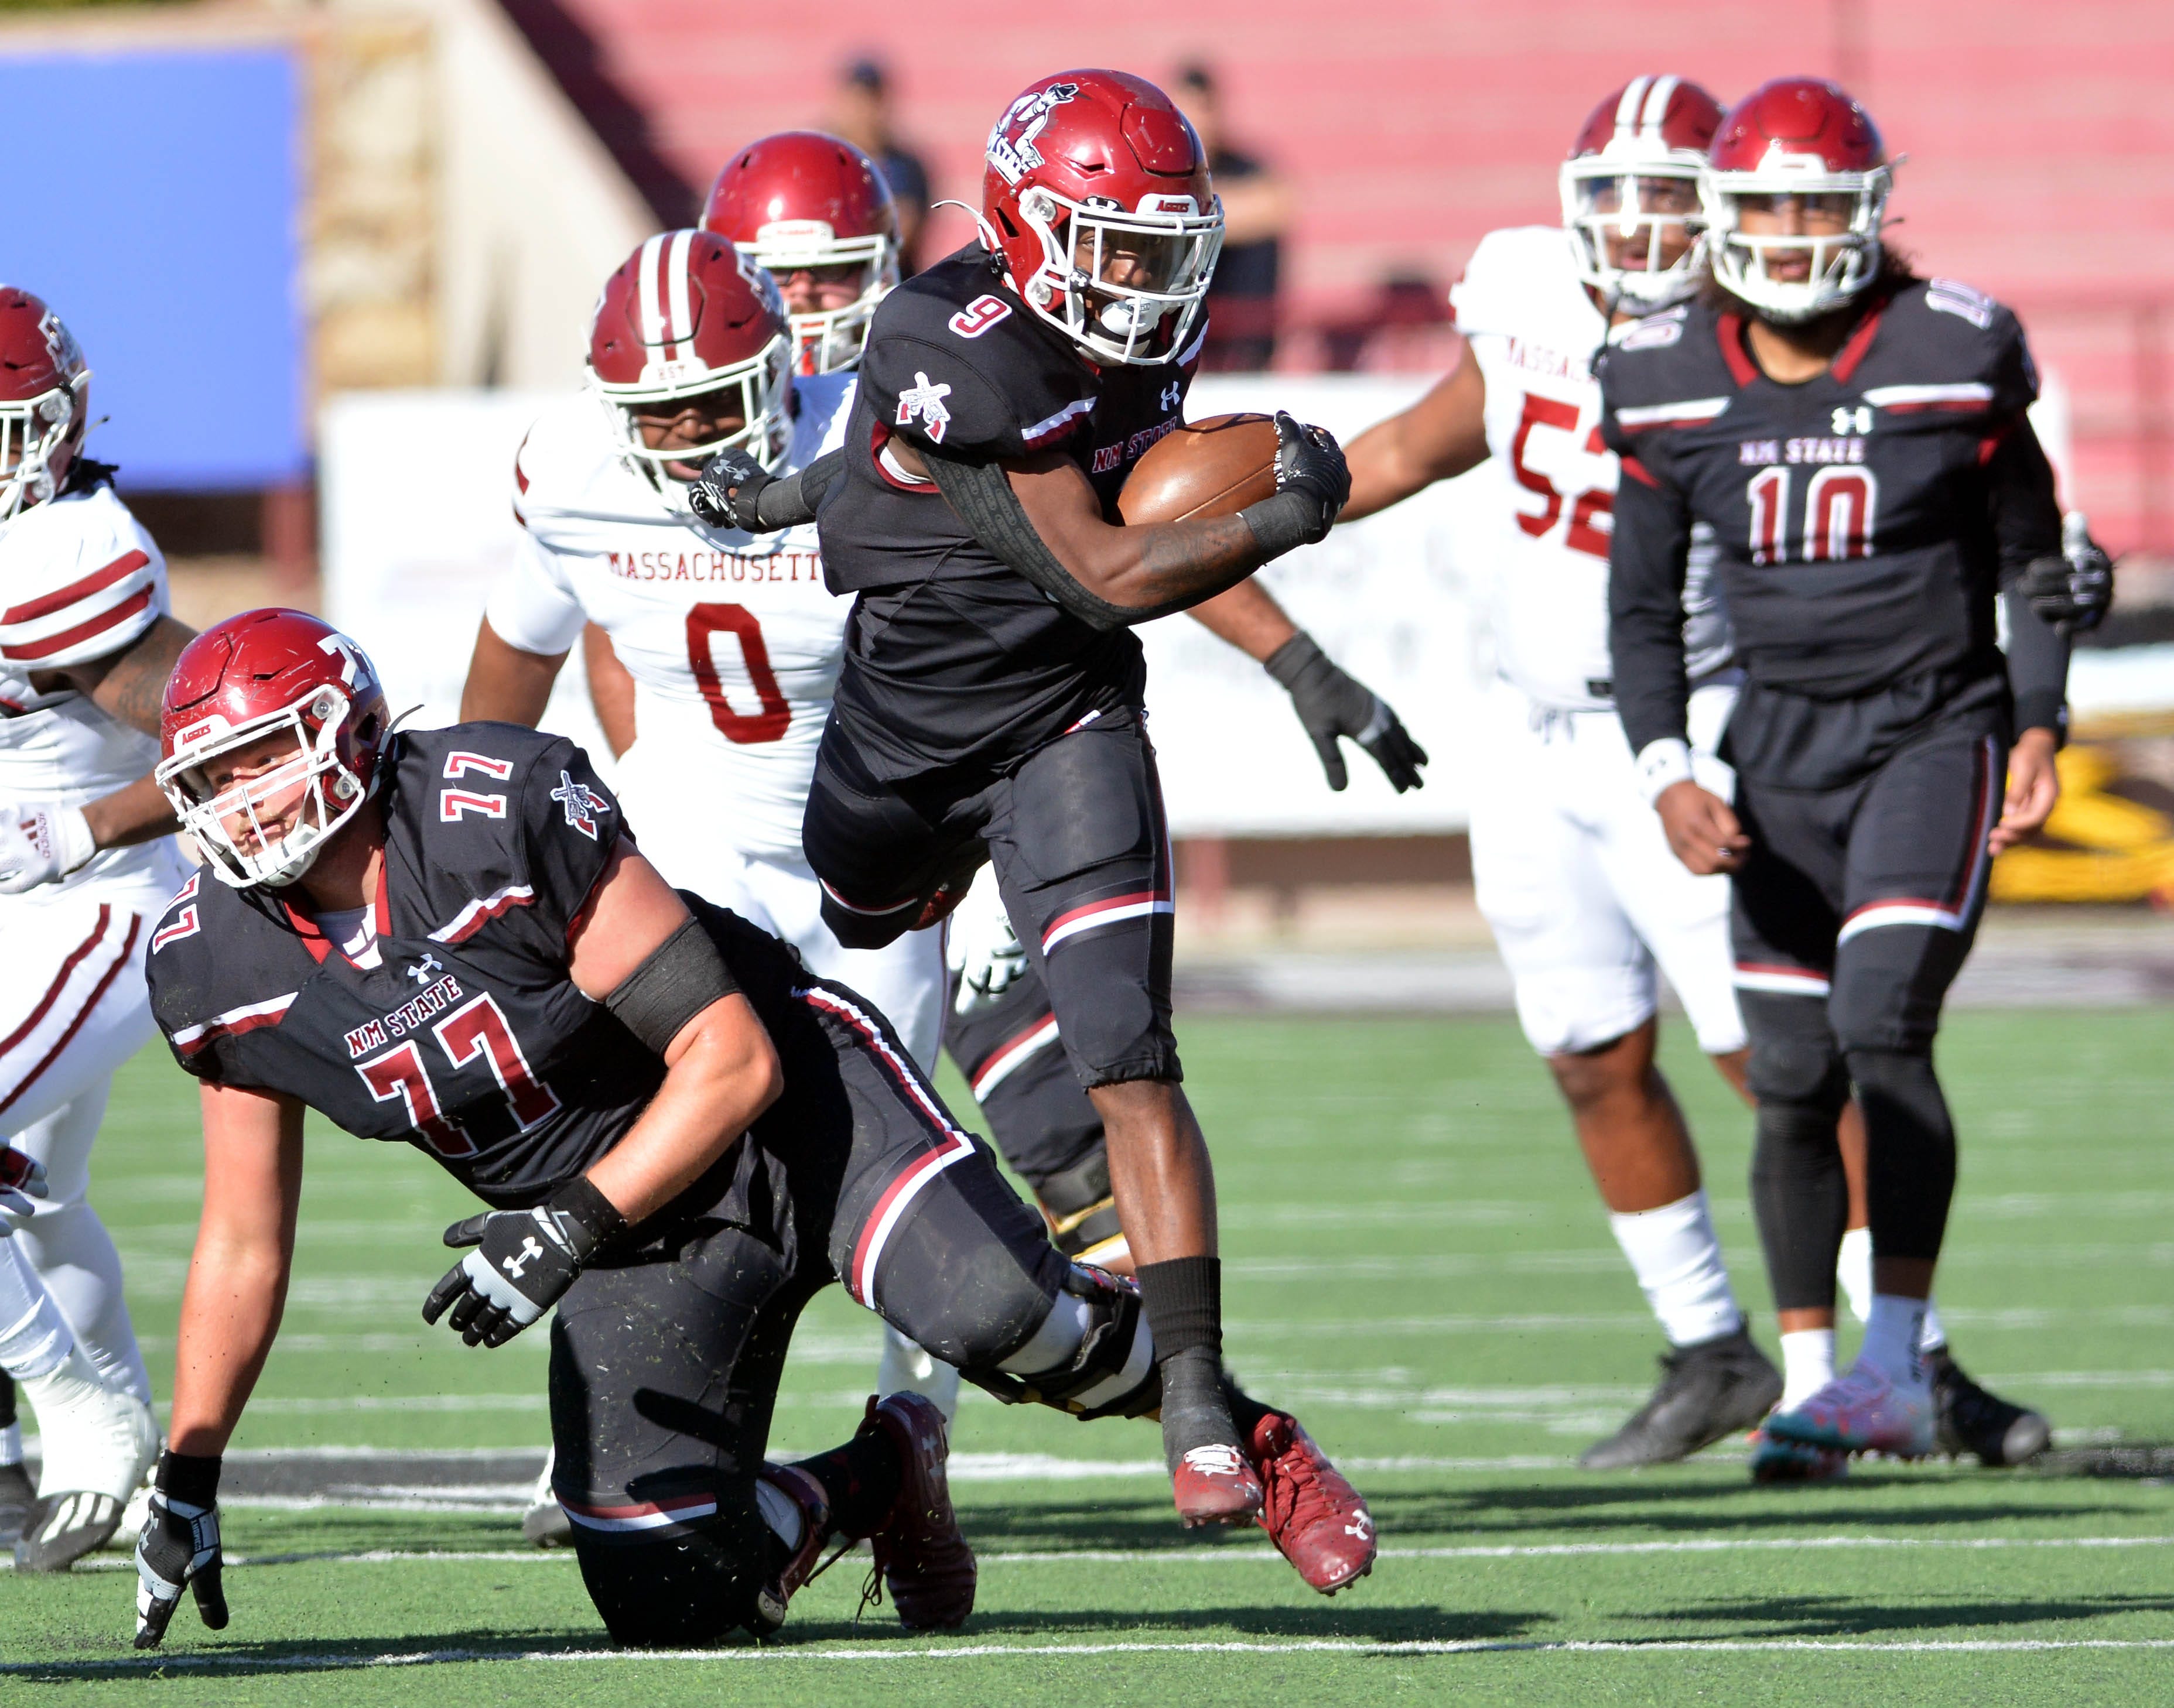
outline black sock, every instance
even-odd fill
[[[0,1372],[0,1430],[16,1424],[18,1420],[16,1386],[13,1378],[3,1372]]]
[[[856,1539],[871,1535],[882,1526],[895,1504],[902,1484],[902,1468],[895,1446],[888,1432],[879,1426],[865,1428],[846,1443],[824,1454],[797,1462],[795,1467],[820,1484],[830,1510],[830,1522],[835,1532]]]
[[[1195,1257],[1142,1265],[1136,1271],[1143,1309],[1154,1338],[1159,1361],[1190,1349],[1205,1348],[1221,1358],[1220,1259],[1212,1257]]]

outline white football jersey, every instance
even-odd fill
[[[103,482],[25,509],[0,527],[0,800],[77,808],[137,781],[151,770],[160,754],[156,739],[106,714],[89,697],[70,688],[41,693],[31,684],[36,673],[91,662],[125,650],[170,609],[165,564],[159,548],[108,484]],[[39,904],[100,880],[170,874],[176,857],[170,837],[142,845],[105,851],[60,883],[40,886],[14,901]]]
[[[587,619],[603,626],[636,684],[636,743],[619,762],[617,785],[644,840],[686,849],[718,841],[749,857],[799,857],[806,794],[841,665],[850,599],[834,597],[825,586],[814,524],[760,535],[712,527],[672,507],[618,454],[605,403],[586,391],[551,408],[534,423],[516,458],[515,511],[527,531],[512,569],[494,586],[485,612],[494,631],[514,647],[547,655],[571,648]],[[797,414],[785,468],[798,468],[841,442],[854,393],[853,375],[796,378]]]

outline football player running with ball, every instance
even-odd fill
[[[1332,527],[1348,487],[1341,454],[1328,435],[1280,418],[1276,493],[1232,516],[1124,527],[1109,514],[1133,464],[1182,419],[1222,224],[1198,137],[1161,91],[1126,73],[1084,70],[1038,80],[1001,113],[987,142],[982,238],[892,292],[876,311],[842,454],[780,481],[741,459],[720,459],[695,498],[761,529],[819,518],[825,574],[834,589],[858,594],[809,796],[803,844],[825,890],[824,916],[842,942],[873,948],[944,917],[988,861],[1049,995],[1070,1064],[1104,1122],[1113,1192],[1162,1357],[1164,1445],[1179,1511],[1189,1523],[1238,1522],[1259,1513],[1274,1459],[1328,1471],[1310,1441],[1274,1439],[1265,1413],[1237,1419],[1220,1376],[1220,1280],[1209,1151],[1184,1095],[1170,1016],[1171,882],[1159,786],[1144,721],[1144,657],[1130,625],[1198,604]]]
[[[201,1082],[206,1162],[204,1210],[182,1302],[171,1435],[138,1543],[138,1646],[156,1646],[190,1583],[207,1624],[225,1624],[217,1494],[222,1455],[275,1338],[295,1237],[306,1105],[358,1137],[414,1145],[489,1207],[446,1230],[448,1245],[471,1248],[424,1300],[425,1319],[494,1348],[551,1312],[550,1403],[559,1489],[589,1594],[614,1638],[633,1646],[684,1646],[775,1630],[831,1540],[871,1539],[879,1576],[909,1629],[954,1629],[971,1612],[976,1570],[947,1494],[944,1419],[919,1395],[878,1400],[850,1442],[790,1467],[763,1462],[778,1376],[800,1309],[830,1281],[994,1392],[1089,1418],[1151,1414],[1163,1397],[1152,1338],[1135,1294],[1107,1275],[1067,1263],[972,1138],[958,1128],[879,1013],[850,988],[814,976],[779,939],[664,881],[636,849],[615,802],[572,742],[496,722],[393,735],[373,666],[351,639],[301,613],[265,609],[220,623],[183,651],[165,695],[160,780],[208,866],[161,922],[149,972],[153,1008],[177,1060]],[[1371,1534],[1350,1534],[1349,1505],[1270,1466],[1279,1543],[1322,1589],[1339,1588],[1371,1565]]]
[[[2052,473],[2025,415],[2038,382],[2014,314],[1965,284],[1918,278],[1880,241],[1891,168],[1865,111],[1831,83],[1792,78],[1764,85],[1726,116],[1701,181],[1712,284],[1695,300],[1650,316],[1612,343],[1602,362],[1603,437],[1623,458],[1611,554],[1611,646],[1617,700],[1643,792],[1689,872],[1733,876],[1733,942],[1758,1115],[1752,1195],[1785,1335],[1831,1336],[1836,1267],[1847,1197],[1835,1123],[1852,1089],[1863,1112],[1874,1294],[1862,1352],[1849,1372],[1790,1397],[1766,1425],[1754,1468],[1866,1451],[1916,1457],[1962,1435],[1993,1463],[2044,1443],[2044,1424],[1967,1383],[1927,1333],[1929,1295],[1955,1176],[1955,1137],[1931,1057],[1943,997],[1971,945],[1994,853],[2044,822],[2055,801],[2070,624],[2096,619],[2112,589],[2103,554],[2065,561]],[[1693,759],[1683,589],[1701,536],[1709,538],[1745,678],[1723,745],[1737,777],[1733,805],[1701,780]],[[2005,597],[2010,638],[2005,659],[1996,644],[1996,603]]]
[[[164,557],[113,489],[111,468],[84,457],[90,374],[73,336],[42,300],[0,286],[0,936],[8,977],[0,984],[0,1133],[14,1149],[0,1159],[0,1538],[14,1542],[19,1570],[61,1570],[111,1538],[159,1449],[150,1384],[129,1316],[119,1255],[88,1197],[90,1158],[115,1071],[153,1035],[142,970],[154,923],[182,878],[170,808],[152,782],[160,689],[192,631],[170,618]],[[15,1404],[19,1386],[35,1406],[45,1454],[35,1500],[24,1465]]]

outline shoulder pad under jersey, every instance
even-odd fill
[[[159,548],[108,484],[103,484],[46,501],[20,513],[0,530],[0,664],[25,672],[62,668],[105,657],[127,648],[170,609],[165,564]]]

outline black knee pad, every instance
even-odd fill
[[[1830,1109],[1836,1117],[1848,1096],[1848,1081],[1840,1051],[1830,1029],[1825,1002],[1816,998],[1742,990],[1738,993],[1750,1043],[1747,1087],[1762,1105],[1771,1102]]]
[[[1052,1242],[1069,1259],[1123,1235],[1111,1183],[1106,1153],[1101,1144],[1098,1121],[1095,1148],[1091,1154],[1077,1166],[1030,1181],[1049,1224]],[[1073,1094],[1086,1101],[1075,1085]]]
[[[1952,1122],[1928,1051],[1851,1050],[1847,1063],[1864,1114],[1867,1138],[1867,1202],[1875,1256],[1933,1260],[1939,1253],[1956,1176],[1956,1149]]]
[[[1031,1339],[1064,1283],[1067,1262],[1049,1242],[1040,1215],[1022,1203],[984,1153],[943,1171],[920,1197],[906,1220],[892,1230],[884,1256],[879,1296],[884,1318],[934,1356],[962,1370],[995,1365]]]
[[[1902,925],[1866,930],[1841,946],[1829,1007],[1830,1024],[1842,1051],[1862,1050],[1928,1053],[1936,1034],[1944,997],[1967,953],[1971,939],[1963,933],[1932,927]]]
[[[707,1647],[727,1640],[754,1616],[756,1596],[770,1573],[770,1533],[760,1514],[750,1478],[720,1496],[717,1516],[688,1527],[663,1543],[594,1539],[577,1528],[574,1543],[586,1588],[613,1640],[633,1648]]]
[[[1135,1284],[1084,1266],[1070,1265],[1065,1278],[1063,1295],[1084,1305],[1089,1327],[1071,1354],[1046,1370],[1016,1375],[992,1365],[966,1367],[961,1373],[1007,1403],[1036,1403],[1068,1412],[1084,1421],[1113,1416],[1152,1416],[1161,1404],[1161,1379],[1152,1338]]]

